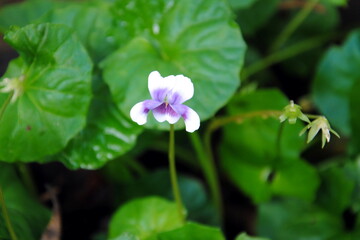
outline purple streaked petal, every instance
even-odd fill
[[[146,123],[147,119],[147,115],[149,111],[157,107],[163,103],[157,101],[151,100],[146,100],[142,102],[140,102],[138,103],[133,106],[130,112],[130,116],[132,120],[140,125],[142,125]]]
[[[164,104],[162,104],[154,109],[153,110],[153,114],[155,118],[158,122],[162,122],[167,121],[171,124],[173,124],[177,122],[180,118],[181,116],[177,112],[173,110],[172,106],[171,106],[168,104],[162,103]]]
[[[164,80],[174,81],[172,90],[168,93],[168,102],[173,105],[181,104],[186,101],[192,98],[194,93],[194,88],[193,84],[190,79],[182,75],[175,75],[177,76],[170,75],[172,76],[165,77]]]
[[[172,106],[174,110],[184,118],[185,125],[186,127],[186,131],[191,132],[193,132],[199,129],[200,125],[200,120],[199,116],[194,110],[187,106],[180,104],[178,105],[174,105]]]
[[[162,77],[159,72],[155,71],[154,71],[149,74],[148,81],[148,86],[152,99],[162,102],[164,102],[165,98],[169,92],[173,89],[174,81],[169,80]]]

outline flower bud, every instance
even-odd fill
[[[293,103],[295,102],[291,100],[289,104],[283,109],[283,114],[279,117],[280,121],[280,122],[284,122],[287,118],[290,124],[295,124],[297,119],[298,118],[305,122],[310,123],[310,122],[307,116],[302,113],[301,108],[299,105]]]

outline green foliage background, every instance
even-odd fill
[[[169,240],[192,239],[222,240],[226,237],[238,240],[334,240],[360,239],[360,159],[359,155],[360,131],[360,29],[353,27],[342,28],[340,10],[350,4],[345,0],[315,0],[303,1],[281,0],[180,0],[98,0],[82,1],[28,0],[18,3],[5,5],[0,10],[0,29],[5,41],[19,56],[7,63],[7,69],[0,79],[24,77],[23,92],[15,102],[9,102],[12,93],[0,93],[0,188],[4,197],[0,205],[9,211],[0,213],[0,239],[13,239],[5,221],[8,214],[19,240],[39,239],[50,219],[50,211],[38,202],[36,193],[31,193],[31,184],[20,169],[34,163],[41,164],[60,162],[70,169],[98,170],[114,188],[114,205],[108,231],[92,239],[147,240]],[[147,75],[156,69],[163,75],[182,74],[192,79],[195,89],[194,97],[186,103],[198,113],[201,119],[201,128],[198,132],[185,135],[183,120],[177,122],[177,159],[185,171],[180,173],[179,182],[187,212],[187,220],[183,223],[178,216],[166,170],[150,167],[148,162],[156,162],[158,156],[144,160],[150,151],[159,153],[162,157],[167,150],[167,123],[157,123],[150,113],[146,126],[139,126],[130,119],[129,112],[133,105],[150,97],[147,85]],[[296,124],[280,123],[278,118],[291,99],[302,106],[304,112],[324,115],[341,136],[340,140],[331,135],[331,141],[319,155],[319,137],[309,144],[299,133],[305,126],[299,119]],[[256,221],[249,221],[247,229],[241,227],[229,230],[225,225],[234,220],[228,214],[235,199],[227,199],[231,191],[236,191],[236,196],[245,196],[256,210]],[[293,83],[300,87],[295,95],[286,89]],[[232,232],[240,233],[236,238]]]

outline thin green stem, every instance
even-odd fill
[[[309,119],[315,119],[321,117],[321,115],[305,114]]]
[[[255,117],[261,117],[265,118],[272,117],[279,117],[282,113],[282,111],[276,110],[263,110],[259,111],[255,111],[246,113],[236,114],[238,115],[229,116],[214,118],[213,120],[208,127],[206,131],[205,136],[209,135],[212,132],[221,127],[224,125],[231,123],[240,123],[247,119]]]
[[[190,134],[190,139],[195,150],[198,158],[200,162],[204,175],[210,188],[211,194],[219,215],[220,219],[222,219],[223,211],[223,207],[221,193],[221,189],[217,172],[213,156],[212,155],[212,151],[205,151],[204,147],[197,132],[193,132],[195,133]]]
[[[169,137],[170,135],[169,142],[169,156],[168,154],[169,160],[170,175],[173,194],[178,209],[179,215],[182,221],[185,222],[185,210],[184,210],[179,187],[177,180],[177,177],[175,161],[175,142],[174,125],[170,123],[170,132]]]
[[[13,95],[13,93],[11,93],[5,101],[2,106],[0,110],[0,122],[6,109],[10,102]]]
[[[6,226],[9,232],[10,236],[12,240],[17,240],[17,237],[14,230],[12,225],[11,222],[6,206],[2,190],[1,185],[0,188],[0,202],[2,209],[3,217],[5,221]]]
[[[322,36],[309,39],[302,41],[284,49],[276,52],[251,65],[243,70],[242,75],[242,81],[244,81],[254,74],[263,70],[275,64],[283,61],[290,58],[320,46],[326,42],[330,39],[334,37],[334,35],[325,35],[327,36]]]
[[[291,36],[307,17],[308,16],[319,1],[320,0],[308,0],[304,7],[298,13],[287,25],[275,40],[273,44],[270,49],[271,52],[275,51],[283,46],[284,44]]]
[[[194,156],[193,152],[188,149],[188,148],[177,145],[177,150],[175,153],[175,158],[177,159],[181,159],[183,163],[184,163],[193,168],[199,168],[199,166],[196,161],[196,159]],[[164,141],[158,140],[160,141],[154,141],[150,146],[151,149],[157,151],[165,153],[169,152],[168,151],[168,141]]]

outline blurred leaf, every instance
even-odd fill
[[[351,202],[352,196],[354,189],[354,181],[345,175],[345,171],[337,166],[332,166],[320,172],[321,179],[322,179],[318,195],[317,203],[321,206],[328,211],[341,216],[345,210],[345,209],[349,207]]]
[[[286,46],[292,46],[295,44],[313,39],[314,42],[319,40],[319,47],[315,48],[300,54],[281,63],[282,69],[291,76],[296,75],[307,80],[308,76],[312,75],[326,48],[321,43],[327,36],[330,40],[332,35],[337,31],[340,21],[340,14],[337,8],[331,4],[327,3],[326,1],[321,1],[318,9],[311,12],[308,16],[293,34],[291,38],[287,41]],[[282,23],[281,25],[282,29],[289,22],[284,20],[281,16],[277,16],[277,23]],[[289,19],[293,18],[299,11],[291,11],[290,14]],[[294,84],[292,80],[288,82],[289,86]],[[308,85],[308,82],[303,82],[302,85]],[[270,24],[277,24],[273,22]]]
[[[230,124],[224,127],[224,138],[221,145],[221,163],[224,170],[239,188],[243,190],[255,202],[267,201],[273,194],[278,195],[295,196],[308,200],[312,200],[319,183],[316,170],[309,164],[300,159],[299,155],[304,145],[304,139],[298,136],[303,124],[298,123],[294,125],[289,124],[285,121],[280,140],[280,148],[276,145],[280,124],[279,119],[273,118],[264,119],[258,118],[251,118],[245,119],[238,124]],[[229,104],[228,110],[230,115],[234,115],[254,111],[274,110],[277,111],[283,109],[288,103],[287,99],[277,90],[259,90],[255,92],[238,96]]]
[[[240,9],[236,14],[237,20],[244,35],[252,35],[258,30],[265,25],[270,18],[276,13],[280,0],[261,0],[251,4],[248,8]],[[237,0],[240,2],[242,0]]]
[[[183,225],[180,217],[178,211],[176,204],[157,197],[148,197],[130,201],[119,208],[112,217],[109,230],[109,239],[115,239],[125,233],[128,233],[136,236],[139,240],[156,239],[158,234],[165,231],[169,231],[177,228]]]
[[[313,95],[315,103],[321,111],[329,120],[332,125],[340,130],[342,134],[349,135],[351,134],[350,118],[350,113],[355,114],[359,114],[358,108],[354,109],[350,109],[350,93],[353,88],[354,84],[360,80],[360,72],[359,68],[360,60],[360,31],[358,30],[352,33],[341,47],[332,47],[325,55],[318,68],[313,84]]]
[[[91,78],[92,64],[86,52],[80,42],[72,34],[71,30],[64,26],[49,24],[38,24],[14,29],[5,35],[5,40],[20,53],[20,57],[11,62],[3,78],[8,77],[10,78],[24,76],[24,93],[15,103],[9,104],[1,120],[0,129],[0,160],[11,162],[16,160],[25,161],[32,161],[48,155],[53,154],[65,147],[69,140],[77,134],[85,125],[87,111],[91,96]],[[9,94],[0,94],[0,105],[3,105]]]
[[[151,71],[158,70],[163,76],[181,74],[191,78],[195,87],[195,96],[188,103],[200,116],[203,121],[211,116],[228,101],[239,85],[239,74],[244,58],[245,45],[238,28],[231,20],[231,12],[225,2],[216,0],[198,1],[187,0],[181,1],[168,1],[142,0],[130,1],[119,1],[116,8],[119,19],[123,19],[124,33],[134,37],[127,46],[121,48],[105,60],[102,65],[104,72],[104,79],[109,85],[114,99],[124,114],[128,115],[131,108],[138,102],[150,98],[147,85],[147,77]],[[145,126],[153,128],[169,129],[167,123],[160,124],[153,120]]]
[[[297,38],[301,36],[306,36],[311,37],[315,35],[325,34],[335,30],[338,26],[340,22],[340,15],[338,9],[334,6],[328,2],[333,0],[321,0],[319,4],[319,8],[312,11],[302,23],[294,34]],[[293,18],[298,11],[297,11],[291,15]]]
[[[347,161],[343,168],[344,173],[347,179],[348,178],[354,185],[354,186],[351,198],[351,208],[356,212],[360,212],[360,158],[357,158],[354,162],[352,161]],[[360,227],[360,221],[359,223],[359,229]]]
[[[243,8],[247,8],[251,6],[256,2],[259,0],[228,0],[229,3],[231,7],[235,10],[241,9]]]
[[[348,0],[323,0],[330,3],[336,6],[346,6],[348,2]]]
[[[331,237],[342,232],[342,223],[340,219],[332,215],[321,208],[312,205],[308,203],[287,199],[289,200],[267,202],[269,203],[261,204],[258,213],[258,223],[257,227],[259,235],[267,237],[274,240],[302,240],[306,239],[317,240],[327,240]]]
[[[113,240],[138,240],[138,238],[136,236],[129,233],[125,233],[120,236],[116,238],[110,239]]]
[[[0,9],[0,32],[4,32],[10,28],[10,26],[17,26],[22,27],[26,25],[31,23],[45,14],[53,8],[58,6],[61,4],[58,2],[46,0],[30,0],[22,2],[11,4],[5,6]]]
[[[114,18],[110,12],[111,5],[98,1],[95,3],[80,3],[76,4],[74,3],[63,8],[55,8],[39,20],[42,22],[65,24],[73,29],[88,51],[96,63],[97,62],[103,59],[103,58],[116,50],[118,46],[122,44],[121,40],[118,39],[121,32],[115,24]]]
[[[42,233],[45,229],[47,224],[50,219],[50,211],[44,207],[28,193],[26,189],[20,181],[14,169],[10,164],[0,163],[0,185],[2,189],[6,206],[7,208],[11,223],[14,229],[15,234],[19,240],[36,240],[40,239]],[[10,239],[3,217],[3,212],[0,210],[0,239]],[[0,208],[2,208],[1,203]]]
[[[238,235],[235,240],[268,240],[264,238],[255,237],[251,237],[246,234],[247,233],[243,233],[239,235]]]
[[[216,228],[189,222],[180,228],[167,232],[166,232],[159,234],[158,239],[161,240],[205,240],[203,239],[210,240],[225,240],[225,239],[220,229]]]
[[[349,151],[352,156],[356,156],[360,154],[360,112],[359,108],[360,104],[360,99],[359,95],[360,89],[360,83],[359,78],[358,80],[352,87],[350,93],[350,102],[349,106],[350,116],[350,123],[352,131],[351,134],[350,151]]]
[[[219,218],[212,203],[208,197],[203,185],[196,179],[189,177],[180,175],[178,180],[183,202],[188,212],[188,219],[194,221],[206,224],[217,225],[219,224]],[[129,182],[123,183],[123,186],[119,187],[120,191],[119,193],[124,200],[128,200],[134,198],[145,197],[151,195],[157,195],[168,199],[172,199],[172,190],[170,182],[170,176],[167,169],[161,169],[147,174],[136,180]]]

